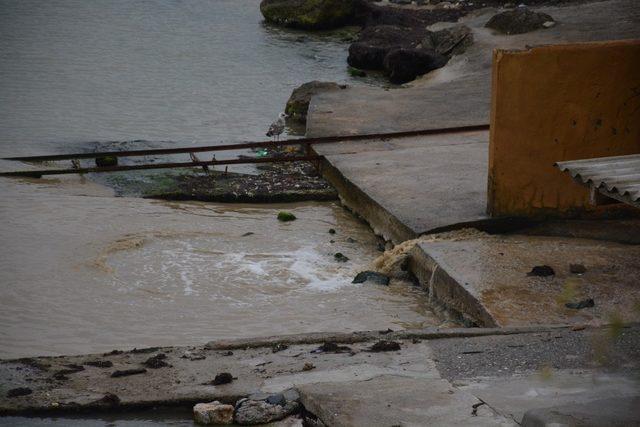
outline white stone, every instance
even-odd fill
[[[224,425],[233,423],[234,407],[233,405],[222,404],[218,401],[214,401],[209,403],[200,403],[195,405],[193,409],[194,417],[196,423],[207,425]]]

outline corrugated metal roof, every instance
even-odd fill
[[[575,180],[596,189],[605,195],[640,208],[640,154],[621,156],[558,162],[554,165],[562,171],[569,172]]]

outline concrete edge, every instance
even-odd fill
[[[384,239],[389,240],[396,244],[400,243],[404,241],[416,238],[417,234],[384,208],[358,187],[350,181],[325,157],[323,157],[320,171],[323,177],[335,188],[339,195],[341,202],[349,209],[366,222],[373,229],[375,234],[381,235]],[[313,148],[313,152],[317,154]]]
[[[432,301],[442,306],[456,317],[461,318],[464,322],[490,328],[495,328],[500,326],[496,320],[487,310],[482,303],[459,282],[452,273],[448,272],[444,266],[424,251],[419,245],[415,245],[409,253],[409,271],[418,279],[420,284],[428,293]]]
[[[430,340],[437,339],[475,337],[494,335],[507,335],[543,332],[571,327],[570,325],[544,325],[540,326],[476,328],[440,328],[434,327],[419,329],[412,329],[392,332],[382,331],[362,331],[347,333],[308,333],[256,338],[211,341],[204,346],[210,350],[224,350],[245,349],[265,347],[270,347],[276,344],[298,345],[319,344],[330,341],[342,344],[349,344],[365,342],[383,339],[387,340],[418,339]]]

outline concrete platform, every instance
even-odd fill
[[[470,394],[453,388],[449,382],[441,379],[421,380],[390,376],[382,376],[368,381],[340,383],[320,383],[299,387],[301,401],[306,409],[318,416],[327,426],[344,427],[371,427],[376,426],[385,427],[397,425],[408,426],[498,426],[517,426],[515,422],[497,414],[480,400]]]
[[[488,131],[481,131],[384,140],[374,140],[317,145],[314,150],[327,158],[322,173],[337,189],[344,203],[367,221],[377,233],[397,243],[425,233],[472,225],[489,220],[485,213],[486,203],[486,192]]]
[[[513,235],[509,236],[490,236],[468,240],[444,241],[421,243],[412,250],[410,269],[428,289],[432,298],[482,326],[508,326],[546,324],[562,324],[607,323],[611,321],[640,321],[640,262],[640,246],[584,239]],[[527,275],[533,266],[550,265],[556,273],[550,277],[533,277]],[[592,297],[596,306],[578,310],[565,307],[565,303],[580,301]],[[581,264],[587,269],[584,274],[570,274],[570,264]]]
[[[125,411],[165,406],[174,408],[188,419],[188,408],[198,402],[216,400],[233,403],[246,396],[261,396],[294,388],[299,392],[301,403],[327,425],[423,425],[446,426],[453,425],[510,426],[521,422],[527,411],[561,405],[577,405],[608,398],[624,399],[640,395],[637,381],[640,364],[640,326],[626,325],[613,339],[608,328],[590,328],[576,330],[566,327],[442,330],[435,329],[393,332],[360,332],[349,334],[314,334],[213,342],[205,346],[187,347],[169,347],[102,354],[35,358],[0,361],[0,425],[13,425],[26,419],[3,417],[24,414],[56,417],[82,411],[88,419],[106,413],[115,420]],[[165,366],[130,376],[112,377],[114,370],[141,368],[145,360],[159,353],[165,354]],[[370,352],[369,347],[378,339],[398,341],[401,349],[380,353]],[[351,352],[333,353],[317,352],[318,345],[326,341],[338,341],[350,347]],[[215,386],[208,383],[219,372],[230,372],[236,379],[229,384]],[[602,362],[598,359],[595,345],[602,336],[608,337],[605,343],[608,357]],[[7,391],[17,387],[29,387],[32,394],[9,398]],[[610,411],[609,423],[628,418]],[[277,353],[272,348],[274,343],[290,345]],[[313,363],[314,369],[303,370],[304,363]],[[100,360],[104,367],[86,364]]]

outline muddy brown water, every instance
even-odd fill
[[[387,287],[350,283],[355,274],[379,255],[376,238],[369,228],[336,203],[313,203],[278,205],[226,205],[195,203],[179,203],[131,198],[114,198],[107,189],[79,178],[70,177],[60,180],[26,180],[2,179],[0,187],[0,279],[0,358],[97,352],[120,348],[204,343],[215,338],[249,337],[317,331],[345,331],[407,328],[438,324],[422,291],[402,283]],[[299,218],[295,222],[281,223],[275,217],[282,208],[291,211]],[[337,262],[333,255],[339,251],[351,259],[345,263]]]

